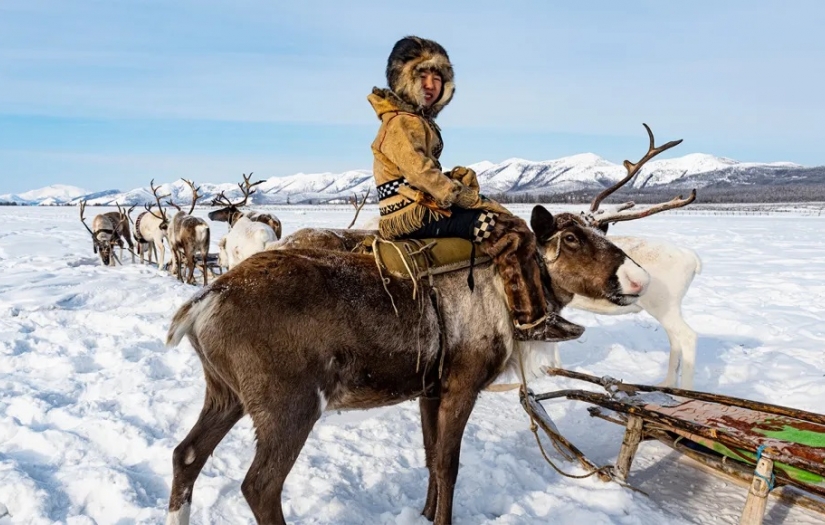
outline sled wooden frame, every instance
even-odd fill
[[[540,394],[528,390],[520,395],[522,405],[552,441],[557,451],[569,460],[577,460],[585,470],[593,471],[599,468],[560,433],[542,406],[541,401],[563,398],[596,405],[588,409],[590,415],[626,427],[618,458],[610,476],[599,475],[603,481],[613,480],[623,483],[627,480],[634,457],[641,441],[657,440],[714,473],[750,487],[739,525],[754,525],[762,523],[769,493],[790,505],[797,505],[825,514],[825,484],[808,484],[788,476],[784,469],[798,469],[814,476],[825,477],[825,465],[805,457],[789,455],[784,447],[766,447],[736,434],[669,415],[647,408],[657,404],[642,400],[640,394],[659,392],[678,402],[696,401],[758,412],[767,416],[798,419],[801,423],[825,427],[825,415],[721,395],[664,387],[630,384],[608,377],[599,377],[557,368],[544,368],[547,375],[571,378],[602,386],[608,393],[601,393],[583,390],[562,390]],[[707,447],[708,442],[739,454],[739,459],[720,454]],[[775,469],[775,461],[782,466]]]
[[[208,253],[206,260],[206,266],[212,274],[214,276],[223,274],[223,268],[219,264],[219,255],[216,253]],[[199,253],[194,256],[196,269],[200,263],[201,265],[204,257]]]

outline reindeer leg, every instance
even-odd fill
[[[187,284],[194,284],[195,261],[194,254],[194,250],[190,250],[186,255],[186,262],[187,266],[188,274],[186,281]]]
[[[217,389],[207,375],[207,390],[205,403],[197,422],[186,437],[173,451],[173,480],[168,509],[167,525],[188,525],[194,483],[207,460],[219,443],[243,415],[243,409],[236,395],[226,388]]]
[[[284,482],[321,412],[319,393],[309,389],[297,393],[281,390],[279,385],[272,383],[270,387],[269,402],[261,405],[251,415],[255,427],[257,440],[256,454],[241,487],[242,492],[252,511],[257,523],[277,525],[285,524],[281,503],[281,498]]]
[[[473,377],[463,373],[464,377],[459,377],[454,371],[443,390],[438,413],[435,467],[437,483],[437,502],[434,520],[435,525],[447,525],[452,524],[453,499],[456,480],[458,472],[461,443],[465,427],[474,406],[478,391],[467,384],[472,385]],[[472,370],[478,378],[483,375],[480,371]]]
[[[207,263],[207,253],[201,250],[202,260],[203,285],[205,286],[208,284]]]
[[[659,321],[667,334],[670,345],[670,351],[667,376],[660,386],[675,387],[680,378],[680,387],[684,389],[693,389],[693,384],[697,336],[695,331],[685,322],[678,308],[668,308],[665,312],[653,311],[652,315]]]
[[[429,476],[426,500],[422,515],[430,521],[434,520],[437,504],[437,480],[435,468],[435,461],[436,455],[438,415],[440,402],[440,398],[430,398],[420,397],[419,403],[423,436],[423,442],[425,450],[426,465],[428,470]]]

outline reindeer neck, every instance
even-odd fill
[[[541,256],[537,256],[540,269],[542,283],[544,284],[544,291],[547,303],[550,305],[558,305],[558,311],[563,308],[573,300],[575,294],[563,289],[558,285],[558,281],[554,280],[545,262]]]
[[[243,212],[237,211],[233,212],[229,215],[229,223],[230,227],[233,227],[236,222],[244,215]]]

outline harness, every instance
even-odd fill
[[[101,233],[106,233],[113,236],[115,235],[115,231],[112,229],[104,228],[100,228],[102,229],[97,229],[92,232],[94,241],[99,244],[103,243],[98,239],[98,235]]]
[[[148,241],[142,235],[140,230],[140,226],[141,220],[147,212],[143,212],[136,218],[135,223],[135,230],[134,235],[135,239],[140,243],[147,243]]]

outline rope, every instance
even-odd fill
[[[384,277],[382,269],[383,264],[380,257],[379,250],[374,248],[373,253],[376,263],[381,281],[385,291],[389,297],[394,311],[397,317],[400,315],[394,301],[393,295],[392,295],[387,286],[390,280]]]
[[[754,476],[764,481],[766,485],[769,492],[773,490],[775,486],[775,475],[772,468],[770,479],[758,473],[755,467],[754,472]],[[762,457],[763,452],[767,445],[763,444],[758,447],[756,455],[756,460],[757,466]]]
[[[413,299],[416,298],[418,286],[416,275],[410,267],[402,251],[396,244],[391,241],[386,241],[376,238],[374,242],[388,244],[396,250],[413,282]],[[381,262],[380,257],[378,254],[378,250],[374,246],[373,250],[375,254],[376,261],[380,266]]]
[[[535,422],[532,411],[528,410],[528,415],[530,419],[530,429],[534,436],[540,451],[546,462],[559,474],[565,477],[573,479],[586,479],[596,474],[603,473],[607,475],[612,480],[616,481],[612,474],[612,467],[608,465],[592,470],[586,474],[580,475],[570,474],[562,470],[550,459],[541,442],[538,432],[538,426]],[[522,394],[526,397],[528,395],[526,378],[523,361],[523,353],[519,344],[518,349],[518,356],[520,372],[522,382],[521,386]],[[560,445],[551,437],[554,446],[558,451]],[[560,455],[567,456],[565,453]]]

